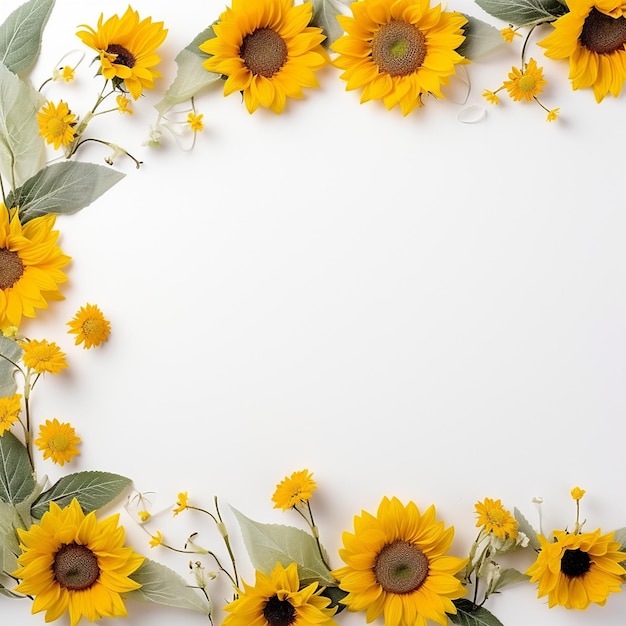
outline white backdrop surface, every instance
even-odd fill
[[[206,125],[192,151],[181,150],[169,135],[157,151],[144,145],[159,94],[147,93],[135,106],[135,115],[103,120],[92,132],[119,143],[145,162],[139,171],[127,159],[115,162],[128,175],[115,189],[78,214],[57,219],[63,250],[73,258],[64,300],[22,328],[25,333],[55,341],[67,352],[70,370],[39,385],[33,399],[34,420],[70,420],[84,441],[72,470],[101,469],[132,476],[137,491],[154,493],[155,509],[172,507],[179,491],[187,490],[193,503],[209,507],[215,494],[220,498],[246,581],[254,578],[227,504],[260,521],[300,525],[297,516],[274,511],[270,499],[276,483],[293,471],[308,467],[319,484],[312,505],[334,567],[343,532],[362,509],[374,512],[384,494],[438,509],[439,517],[456,528],[454,554],[465,556],[476,533],[474,502],[497,497],[538,524],[532,497],[542,496],[544,531],[572,526],[575,508],[568,491],[577,484],[588,491],[582,503],[588,530],[626,526],[626,504],[618,486],[624,470],[626,218],[623,195],[623,97],[596,104],[591,91],[571,92],[566,65],[550,61],[533,49],[550,82],[541,99],[548,107],[562,109],[559,121],[548,125],[540,107],[503,100],[497,108],[486,104],[480,93],[498,87],[520,55],[517,42],[467,67],[472,87],[465,103],[462,83],[454,84],[448,100],[426,99],[425,107],[406,117],[377,103],[359,104],[359,93],[346,91],[335,68],[318,73],[321,85],[278,116],[265,110],[249,115],[237,94],[224,99],[219,85],[196,99]],[[611,595],[606,606],[581,613],[548,607],[532,585],[521,585],[490,599],[488,606],[506,626],[621,625],[624,621],[626,595]],[[135,1],[132,8],[165,22],[170,32],[162,49],[160,93],[175,76],[174,56],[224,9],[223,1]],[[128,3],[57,0],[33,77],[43,80],[65,52],[83,45],[74,35],[76,27],[125,10]],[[64,324],[84,302],[98,303],[112,323],[112,337],[100,350],[75,348]],[[188,512],[174,519],[167,510],[150,525],[177,546],[195,529],[207,545],[222,552],[217,536],[202,517]],[[205,624],[203,615],[129,603],[128,625]],[[93,66],[81,65],[76,83],[52,86],[47,94],[86,108],[96,95]],[[148,547],[148,537],[118,504],[134,549],[186,575],[187,557]],[[43,615],[30,617],[27,603],[1,599],[3,623],[43,624]],[[468,0],[458,0],[448,6],[501,26]],[[472,105],[486,109],[484,120],[463,124],[457,117]],[[78,157],[100,163],[107,153],[94,144]],[[38,470],[54,479],[66,471],[39,459]],[[218,580],[212,597],[219,606],[230,590]],[[346,626],[366,623],[363,614],[341,616]],[[0,11],[2,19],[21,2],[5,0]]]

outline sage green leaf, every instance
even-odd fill
[[[33,491],[36,485],[27,450],[23,443],[9,431],[0,436],[0,500],[4,502],[15,506],[27,498]]]
[[[4,64],[0,62],[0,176],[13,187],[19,185],[33,175],[43,166],[45,155],[44,141],[38,132],[37,113],[45,101],[43,96],[9,70]]]
[[[43,479],[36,483],[35,487],[31,493],[21,502],[15,506],[16,511],[20,518],[25,528],[29,528],[32,523],[32,519],[31,508],[33,503],[40,495],[48,483],[48,479],[45,475]]]
[[[567,7],[557,0],[476,0],[477,4],[490,15],[516,26],[529,26],[545,22],[553,21],[567,12]]]
[[[205,88],[221,79],[221,74],[208,71],[202,65],[203,61],[211,56],[200,50],[199,45],[206,41],[215,37],[213,28],[209,27],[197,35],[191,43],[178,53],[175,59],[177,66],[177,73],[175,78],[168,88],[163,97],[155,106],[160,115],[164,115],[172,106],[188,101]]]
[[[10,70],[16,74],[26,71],[33,65],[39,54],[41,46],[42,34],[56,0],[29,0],[14,10],[0,27],[0,61]]]
[[[467,24],[463,27],[465,38],[464,42],[457,48],[457,52],[466,58],[471,60],[475,60],[483,56],[496,49],[505,43],[500,30],[489,24],[472,16],[464,14],[464,17],[468,20]]]
[[[98,471],[84,471],[62,477],[49,489],[45,491],[35,500],[31,509],[31,515],[38,520],[49,508],[52,501],[62,508],[70,504],[75,497],[85,513],[100,509],[114,500],[133,482],[129,478],[116,474]]]
[[[313,12],[310,25],[320,28],[324,31],[326,38],[323,43],[324,47],[328,48],[335,41],[344,34],[344,30],[337,20],[337,16],[345,14],[344,7],[348,6],[352,0],[309,0],[313,6]]]
[[[514,508],[514,516],[518,524],[518,530],[525,534],[529,540],[529,547],[535,550],[540,550],[540,544],[536,532],[520,511],[516,508]]]
[[[17,370],[17,365],[23,353],[22,349],[17,342],[5,337],[0,333],[0,397],[11,396],[17,392],[17,385],[14,375]]]
[[[504,626],[499,620],[484,607],[478,607],[468,600],[463,599],[453,601],[457,610],[457,614],[447,614],[451,622],[463,626]]]
[[[20,554],[19,541],[16,529],[22,525],[15,507],[0,501],[0,572],[14,572],[17,568],[17,556]]]
[[[620,550],[623,552],[626,552],[626,527],[621,528],[614,531],[614,541],[619,542],[621,546]]]
[[[7,199],[9,206],[20,206],[20,220],[25,223],[34,218],[51,213],[68,215],[76,212],[89,205],[121,180],[126,175],[110,167],[86,162],[74,161],[66,161],[45,167],[30,178],[20,187],[10,194]]]
[[[253,566],[269,576],[277,563],[281,563],[284,568],[295,562],[298,566],[299,577],[302,582],[309,583],[316,581],[322,585],[336,586],[337,582],[330,573],[321,558],[315,539],[309,534],[302,530],[290,526],[274,524],[263,524],[252,520],[233,508],[234,513],[240,526],[245,546]]]
[[[0,584],[0,594],[11,598],[23,598],[23,596],[20,596],[16,594],[9,589]]]
[[[185,581],[180,575],[162,564],[146,559],[136,572],[131,575],[131,579],[141,584],[141,588],[125,594],[128,598],[179,608],[188,609],[208,615],[212,609],[206,597],[189,585]]]
[[[514,568],[507,568],[500,571],[500,576],[497,582],[492,589],[492,593],[497,591],[509,585],[528,581],[531,577]]]

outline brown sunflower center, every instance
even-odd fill
[[[601,12],[595,8],[592,8],[584,23],[579,39],[582,45],[591,51],[600,54],[608,54],[623,49],[626,44],[626,18],[620,16],[616,18],[612,17]]]
[[[97,557],[90,549],[83,545],[73,543],[69,544],[64,544],[57,552],[54,559],[53,570],[55,578],[59,585],[69,590],[82,590],[90,588],[96,581],[100,575],[100,570]]]
[[[285,600],[280,600],[276,594],[268,600],[263,609],[263,615],[269,626],[291,626],[296,620],[296,611],[292,604]]]
[[[115,54],[116,56],[114,63],[118,65],[123,65],[130,68],[134,67],[136,63],[136,58],[128,49],[121,45],[117,44],[110,44],[106,51],[109,54]]]
[[[21,259],[17,253],[4,248],[0,248],[0,289],[4,290],[10,288],[20,279],[24,272],[24,266]]]
[[[287,45],[281,36],[276,32],[269,28],[261,28],[248,35],[244,38],[240,48],[240,58],[244,61],[244,65],[249,69],[252,74],[259,75],[269,78],[279,71],[286,61],[288,54]]]
[[[588,572],[591,566],[591,560],[589,554],[579,549],[567,549],[564,553],[561,559],[561,572],[566,576],[570,578],[574,578],[582,576]]]
[[[411,543],[402,540],[398,540],[390,544],[385,545],[378,555],[373,570],[377,581],[386,592],[397,594],[411,593],[419,588],[427,577],[429,564],[428,559],[420,549]]]
[[[427,49],[425,36],[419,28],[403,21],[393,20],[387,24],[383,24],[374,37],[372,43],[372,59],[378,66],[381,72],[387,73],[391,76],[406,76],[418,70],[422,65],[426,56]]]

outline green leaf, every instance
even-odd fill
[[[44,163],[45,151],[43,138],[39,134],[37,114],[44,102],[43,96],[9,70],[4,64],[0,63],[0,176],[5,180],[18,185],[38,171]]]
[[[14,572],[17,568],[17,557],[20,553],[19,542],[16,528],[21,527],[21,523],[15,507],[0,501],[0,572]]]
[[[12,12],[4,23],[0,27],[0,61],[10,70],[16,74],[26,71],[33,65],[39,54],[41,46],[42,34],[56,0],[29,0]]]
[[[27,498],[33,491],[36,485],[27,450],[23,443],[9,431],[0,436],[0,500],[11,505],[18,504]]]
[[[544,22],[552,21],[566,13],[568,9],[558,0],[476,0],[477,4],[490,15],[516,26],[528,26]]]
[[[209,615],[211,610],[208,600],[189,585],[185,581],[180,575],[162,564],[146,559],[139,569],[129,577],[135,581],[140,583],[142,587],[127,594],[128,598],[155,603],[178,608],[188,609]]]
[[[19,188],[9,195],[7,199],[9,206],[20,206],[20,220],[25,223],[34,218],[51,213],[68,215],[76,212],[89,205],[123,178],[124,174],[109,167],[80,161],[67,161],[47,166],[30,178]]]
[[[337,607],[336,615],[337,614],[344,610],[347,607],[341,602],[349,593],[337,587],[333,587],[329,586],[324,588],[320,595],[329,598],[332,602],[327,606],[330,608]]]
[[[16,341],[5,337],[0,334],[0,371],[0,397],[5,397],[14,395],[17,390],[17,386],[14,375],[17,369],[16,365],[21,358],[23,351]]]
[[[518,524],[518,530],[525,534],[529,540],[529,547],[535,550],[540,550],[540,544],[536,532],[520,511],[516,508],[514,508],[514,516]]]
[[[41,494],[35,501],[31,509],[31,513],[34,518],[40,519],[49,508],[51,502],[55,502],[59,507],[64,507],[70,504],[75,497],[85,513],[100,509],[114,500],[131,484],[131,480],[123,476],[111,473],[98,471],[84,471],[62,477],[49,489]]]
[[[483,607],[476,607],[470,600],[461,599],[452,601],[457,609],[457,614],[447,614],[451,622],[463,626],[504,626],[496,617]]]
[[[322,585],[335,586],[337,583],[322,560],[315,540],[311,535],[300,529],[284,525],[258,523],[248,518],[233,508],[233,510],[241,529],[245,546],[254,568],[269,575],[279,562],[284,568],[294,562],[298,565],[299,578],[302,582],[309,583],[316,581]]]
[[[309,0],[313,6],[313,12],[310,25],[321,28],[326,36],[326,38],[323,44],[327,49],[331,44],[344,34],[344,30],[337,20],[337,16],[345,14],[344,7],[348,6],[352,0]]]
[[[456,51],[467,59],[475,60],[485,55],[499,47],[505,43],[499,29],[478,19],[468,15],[463,14],[468,21],[463,28],[465,36],[465,40],[461,46]]]
[[[497,591],[509,585],[528,581],[531,577],[514,568],[506,568],[500,572],[500,576],[497,582],[492,589],[492,593]]]
[[[163,97],[155,106],[156,110],[162,115],[173,106],[189,100],[195,96],[203,89],[221,79],[221,74],[207,71],[202,65],[203,61],[211,56],[199,50],[199,45],[206,41],[215,37],[213,28],[209,27],[197,35],[191,43],[178,53],[175,59],[177,66],[177,73],[175,79],[168,88]]]
[[[620,550],[626,553],[626,526],[621,528],[614,531],[614,541],[620,542],[621,546]]]

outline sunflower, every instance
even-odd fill
[[[52,230],[55,220],[55,215],[47,215],[33,219],[22,226],[17,211],[7,211],[4,205],[0,202],[0,328],[19,325],[23,317],[35,317],[35,308],[44,309],[48,307],[47,300],[58,300],[63,298],[57,286],[66,281],[67,277],[61,270],[71,261],[56,244],[59,232]]]
[[[522,71],[514,66],[509,74],[509,79],[502,84],[514,101],[519,101],[523,100],[529,102],[537,97],[542,91],[547,82],[543,76],[543,68],[537,66],[536,60],[531,58]]]
[[[87,349],[98,346],[107,341],[110,333],[110,323],[104,316],[98,306],[87,303],[85,306],[81,307],[72,320],[66,324],[71,328],[67,333],[76,335],[75,341],[75,345],[84,344],[83,347]]]
[[[60,423],[55,417],[52,421],[48,420],[39,428],[39,437],[33,442],[43,453],[44,460],[51,458],[53,462],[63,466],[66,462],[70,462],[73,457],[80,453],[76,446],[82,441],[76,434],[74,428],[68,423]]]
[[[212,56],[202,63],[208,71],[219,73],[227,77],[224,86],[224,96],[241,91],[248,111],[252,114],[260,105],[278,113],[284,110],[287,97],[303,98],[302,87],[318,87],[314,72],[329,63],[329,57],[320,44],[325,38],[322,29],[308,26],[312,16],[312,4],[307,1],[295,7],[293,0],[233,0],[232,8],[227,8],[213,27],[215,37],[200,44],[200,50]]]
[[[223,621],[223,626],[337,626],[332,617],[335,612],[335,608],[328,608],[330,599],[320,595],[323,589],[315,582],[301,589],[296,563],[291,563],[286,569],[278,562],[269,576],[257,570],[254,587],[243,583],[244,591],[239,590],[239,597],[224,608],[229,613]]]
[[[626,78],[626,1],[614,0],[568,0],[567,5],[570,11],[553,22],[554,31],[537,44],[545,48],[545,55],[551,59],[569,59],[569,76],[574,90],[592,87],[598,104],[609,93],[617,98]]]
[[[28,530],[18,529],[21,552],[17,562],[21,567],[10,575],[22,580],[14,590],[33,597],[32,614],[46,610],[45,622],[54,621],[68,611],[71,626],[75,626],[83,616],[93,622],[102,617],[115,617],[128,615],[120,594],[139,588],[141,585],[130,578],[145,559],[128,547],[124,547],[124,528],[118,526],[119,514],[111,516],[100,522],[95,518],[95,511],[85,515],[77,500],[73,499],[69,506],[62,508],[53,502],[38,524],[33,524]]]
[[[571,609],[586,609],[592,602],[603,606],[610,592],[620,592],[626,570],[619,564],[626,560],[626,553],[620,551],[621,544],[614,540],[614,533],[601,534],[599,529],[594,532],[576,534],[563,531],[555,531],[553,542],[540,535],[540,551],[536,561],[526,572],[531,578],[531,582],[538,582],[538,597],[548,595],[549,608],[558,605]]]
[[[422,104],[421,95],[430,93],[440,98],[444,97],[440,89],[456,71],[455,65],[468,62],[456,50],[464,41],[463,27],[468,20],[459,13],[442,11],[441,6],[430,7],[429,0],[363,0],[350,4],[353,16],[337,16],[346,33],[330,47],[339,54],[334,63],[339,68],[344,70],[340,77],[347,82],[346,90],[362,88],[361,103],[381,98],[388,110],[399,104],[404,116]]]
[[[100,15],[96,29],[86,25],[81,26],[84,30],[78,31],[77,35],[86,45],[99,53],[102,74],[106,80],[112,80],[114,85],[118,86],[122,83],[136,101],[144,89],[152,89],[156,78],[162,77],[160,73],[153,68],[161,61],[155,50],[164,42],[168,30],[163,28],[163,22],[152,22],[152,18],[140,19],[139,14],[129,6],[122,17],[115,15],[103,23],[103,14]]]
[[[76,115],[72,114],[65,102],[61,101],[56,105],[52,102],[48,101],[37,115],[38,119],[39,133],[45,140],[49,144],[53,144],[55,149],[68,145],[74,140],[76,133],[74,126],[76,125]]]
[[[22,359],[27,368],[29,368],[40,374],[48,373],[55,374],[59,373],[68,366],[65,355],[55,342],[49,342],[45,340],[28,340],[19,342],[20,347],[23,349],[23,354]]]
[[[299,504],[307,502],[312,496],[312,492],[318,488],[316,484],[308,470],[304,470],[295,472],[289,477],[287,477],[277,485],[272,500],[275,503],[274,508],[280,508],[284,511],[295,507]]]
[[[0,436],[2,436],[5,432],[10,430],[12,424],[18,420],[18,417],[21,410],[21,401],[22,397],[19,393],[14,395],[0,398]]]
[[[514,517],[503,506],[500,500],[493,500],[489,498],[485,498],[483,502],[476,503],[475,508],[478,518],[476,525],[478,527],[483,527],[487,533],[492,533],[497,537],[504,540],[509,539],[516,539],[518,532],[518,524]]]
[[[365,610],[368,623],[384,614],[386,626],[425,626],[428,619],[445,626],[448,622],[447,614],[456,614],[456,608],[452,601],[465,595],[466,590],[455,576],[466,564],[468,560],[446,555],[453,539],[454,531],[452,527],[445,529],[443,522],[437,522],[435,508],[431,505],[422,515],[413,501],[405,506],[396,498],[389,500],[386,496],[379,506],[376,517],[364,511],[354,519],[355,533],[343,533],[343,547],[339,552],[346,566],[333,572],[340,582],[338,586],[349,594],[341,601],[352,611]]]

